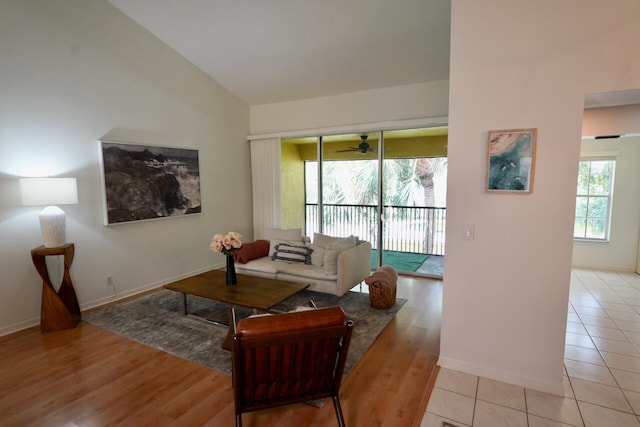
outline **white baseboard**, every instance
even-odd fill
[[[117,301],[149,291],[159,288],[166,284],[170,283],[196,275],[210,270],[223,267],[225,265],[220,265],[216,266],[210,266],[176,276],[164,279],[160,281],[149,283],[139,287],[121,292],[116,292],[114,295],[98,299],[80,304],[81,312],[90,309],[109,303]]]
[[[601,264],[595,264],[591,263],[585,264],[577,263],[573,263],[571,268],[585,269],[589,270],[610,271],[630,273],[636,273],[636,266],[619,265]]]
[[[81,312],[109,303],[121,300],[151,290],[159,288],[164,285],[214,269],[222,268],[224,264],[207,267],[155,282],[146,284],[139,287],[121,292],[117,292],[113,295],[97,299],[80,304],[80,308]],[[8,335],[40,324],[40,318],[37,317],[0,328],[0,336]]]
[[[484,378],[498,381],[560,396],[564,396],[564,389],[561,376],[559,383],[545,381],[504,371],[489,368],[440,356],[437,365],[445,368]]]
[[[40,324],[39,316],[35,318],[30,319],[20,322],[16,323],[0,328],[0,336],[8,335]]]

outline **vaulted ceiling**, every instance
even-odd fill
[[[182,55],[239,98],[252,105],[321,97],[345,93],[449,79],[450,0],[158,0],[109,0],[114,6]],[[593,108],[640,103],[640,89],[585,95],[585,108]]]
[[[112,4],[201,69],[241,99],[251,105],[320,97],[352,92],[449,79],[450,0],[183,0],[109,0]]]

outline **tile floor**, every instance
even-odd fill
[[[607,427],[640,426],[640,274],[574,269],[572,273],[565,350],[564,398],[447,369],[441,369],[420,427],[451,425],[456,426],[520,426],[531,427],[568,426]]]

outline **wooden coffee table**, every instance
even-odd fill
[[[221,302],[235,306],[239,306],[251,308],[256,312],[267,312],[279,304],[308,288],[310,284],[300,284],[281,280],[264,278],[249,275],[237,274],[238,285],[226,285],[226,274],[224,270],[212,270],[188,278],[164,285],[166,289],[182,293],[183,299],[184,314],[199,317],[188,312],[187,296],[191,295]],[[223,323],[205,319],[223,326],[229,326]]]

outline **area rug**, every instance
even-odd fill
[[[182,294],[164,289],[141,297],[95,311],[83,314],[83,320],[91,324],[136,341],[226,374],[231,375],[231,353],[220,347],[227,333],[227,329],[183,315]],[[386,310],[379,310],[371,307],[368,294],[352,291],[339,298],[332,295],[310,291],[304,291],[274,309],[281,311],[289,311],[305,304],[312,299],[318,307],[341,306],[347,315],[355,324],[345,369],[345,376],[349,373],[407,300],[398,298],[394,306]],[[228,305],[203,298],[188,296],[189,312],[211,319],[228,323]],[[243,308],[236,308],[236,314],[240,318],[249,316],[253,311]]]
[[[389,251],[383,250],[383,264],[393,266],[397,271],[416,272],[427,259],[430,255],[416,253],[393,251]],[[377,264],[377,249],[372,249],[372,266]]]

